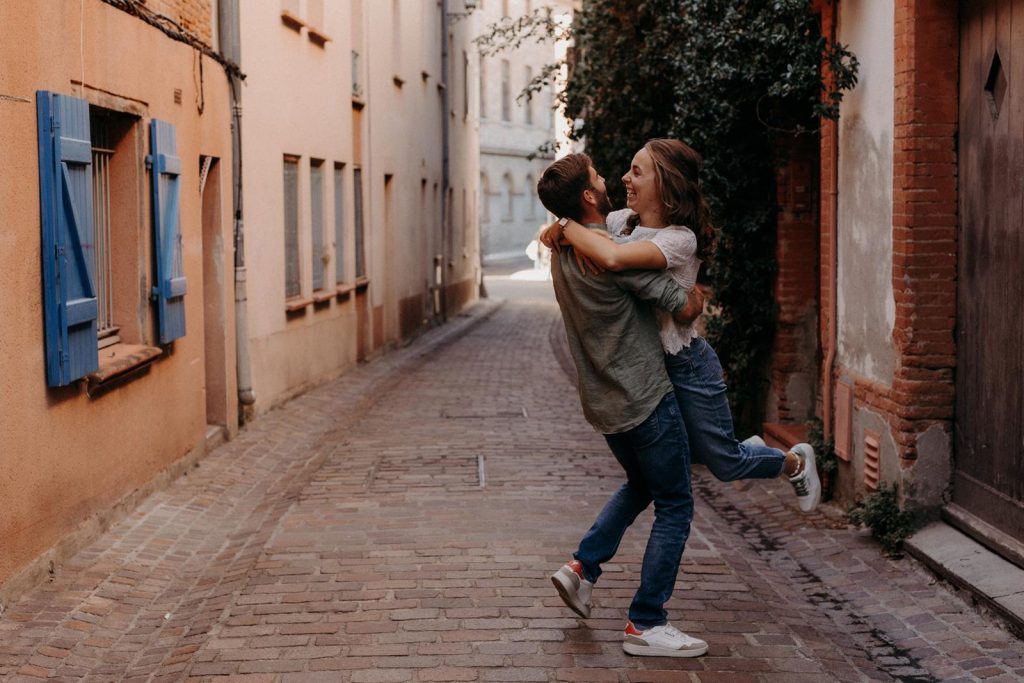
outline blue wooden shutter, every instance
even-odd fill
[[[181,236],[179,220],[180,181],[181,163],[177,155],[175,127],[167,122],[152,119],[150,130],[151,154],[149,159],[151,168],[154,245],[156,269],[153,296],[157,306],[158,331],[159,343],[166,344],[186,334],[184,296],[186,292],[186,282],[183,269]]]
[[[90,122],[88,102],[80,99],[46,91],[38,91],[37,102],[45,339],[47,382],[49,386],[64,386],[98,369],[97,334],[96,328],[97,304],[94,283],[94,268]]]

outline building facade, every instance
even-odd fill
[[[1011,18],[1024,16],[1024,2],[1013,0],[956,3],[937,0],[815,3],[826,34],[849,46],[860,61],[859,84],[842,102],[840,121],[824,123],[817,160],[819,241],[815,244],[780,233],[780,283],[808,261],[819,263],[818,292],[802,288],[792,305],[817,310],[818,326],[804,337],[814,343],[785,348],[805,366],[816,362],[820,369],[813,397],[840,459],[838,494],[848,502],[895,483],[905,504],[936,512],[977,538],[1019,559],[1024,535],[1024,460],[1020,457],[1024,419],[1024,329],[1017,314],[1024,304],[1019,274],[1024,268],[1024,191],[1014,175],[1024,164],[1020,128],[1024,94],[1010,85],[1020,76],[1011,55],[1024,53],[1019,36],[1011,30]],[[776,393],[782,395],[790,375],[777,355]]]
[[[566,46],[563,41],[527,42],[518,47],[491,55],[479,56],[476,64],[479,95],[480,137],[480,199],[479,214],[482,249],[484,259],[495,259],[522,254],[541,227],[549,222],[548,215],[536,196],[536,182],[543,170],[556,156],[555,143],[565,137],[566,122],[557,104],[554,84],[544,86],[530,98],[519,96],[529,83],[542,74],[544,67],[564,58]],[[486,35],[489,26],[539,12],[551,11],[560,23],[571,22],[573,2],[569,0],[483,0],[471,17],[476,34]]]
[[[0,21],[8,38],[0,43],[0,99],[2,152],[0,264],[9,292],[0,302],[6,320],[0,335],[0,534],[0,598],[36,580],[125,507],[205,453],[208,436],[214,441],[237,431],[231,284],[231,150],[227,72],[211,49],[214,11],[209,2],[163,1],[127,12],[115,3],[17,0],[0,4]]]
[[[461,3],[397,0],[391,2],[284,0],[270,3],[240,3],[241,65],[247,76],[242,101],[248,325],[247,330],[255,410],[262,411],[277,404],[461,309],[477,295],[480,274],[476,216],[476,125],[466,113],[465,58],[469,37],[467,26],[450,20]]]
[[[244,421],[459,312],[479,295],[480,271],[477,207],[479,164],[474,91],[467,89],[471,36],[462,0],[243,1],[235,0],[87,0],[76,2],[15,0],[0,4],[4,33],[19,40],[0,43],[0,137],[3,141],[0,210],[5,219],[0,260],[10,295],[0,298],[0,309],[8,316],[0,340],[0,604],[35,583],[144,496],[187,469]]]

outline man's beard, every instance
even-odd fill
[[[595,209],[601,216],[607,216],[612,210],[612,206],[609,198],[606,192],[600,192],[594,188],[590,189],[595,193],[597,201]]]

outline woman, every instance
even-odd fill
[[[596,267],[616,271],[628,269],[667,269],[671,276],[688,291],[693,288],[713,252],[714,230],[699,178],[702,160],[698,152],[676,139],[652,139],[637,152],[628,171],[622,179],[627,191],[627,208],[607,215],[607,230],[617,241],[571,221],[549,225],[541,241],[554,248],[563,238]],[[705,464],[720,481],[731,481],[786,476],[794,488],[802,512],[814,511],[820,501],[820,481],[816,470],[814,450],[807,443],[798,444],[787,452],[767,447],[759,436],[740,443],[735,439],[722,368],[714,349],[692,326],[678,323],[665,311],[657,310],[665,361],[688,436],[692,462]]]

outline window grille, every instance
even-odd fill
[[[355,275],[357,279],[366,277],[363,214],[362,179],[361,168],[353,168],[353,176],[355,247]]]
[[[288,298],[299,296],[301,292],[298,235],[298,163],[296,158],[286,157],[284,161],[284,229],[286,269],[285,293]]]
[[[323,174],[322,161],[312,161],[310,169],[310,182],[312,247],[311,251],[313,290],[324,289],[324,271],[326,252],[324,248],[323,193]]]
[[[345,239],[344,230],[344,164],[335,164],[333,180],[334,186],[334,221],[335,243],[335,276],[337,284],[345,281],[344,248]]]
[[[92,185],[94,238],[93,251],[94,280],[97,299],[97,327],[98,347],[102,348],[119,342],[119,328],[114,324],[113,303],[112,241],[111,236],[110,167],[114,152],[108,116],[97,114],[94,109],[90,116],[92,147]]]

